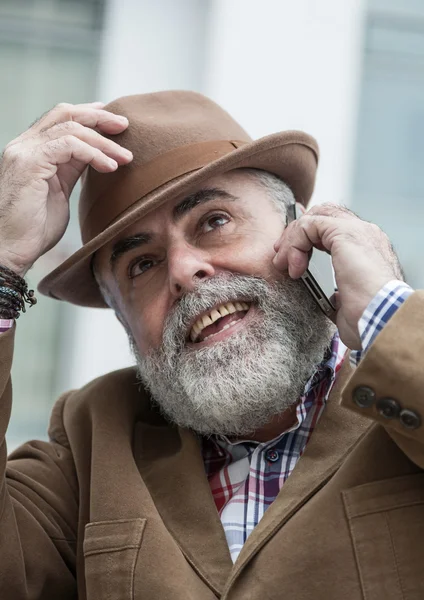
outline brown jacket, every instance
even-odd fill
[[[353,398],[366,399],[371,396],[354,394],[356,387],[369,386],[379,398],[390,397],[424,417],[424,292],[415,292],[379,336],[354,374],[346,361],[324,413],[305,452],[277,498],[249,538],[233,566],[204,470],[198,442],[194,434],[168,425],[152,408],[138,385],[132,368],[100,378],[80,390],[62,395],[53,411],[50,428],[51,442],[30,442],[13,453],[6,464],[6,446],[2,443],[2,483],[0,501],[0,600],[131,600],[267,600],[276,599],[311,600],[424,600],[424,426],[409,431],[398,418],[388,420],[379,414],[374,403],[366,409],[357,407]],[[12,359],[13,331],[0,336],[0,415],[1,437],[5,435],[11,407],[10,367]]]

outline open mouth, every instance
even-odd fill
[[[191,328],[188,337],[192,343],[198,343],[203,342],[213,337],[219,333],[232,327],[237,323],[244,318],[250,307],[249,303],[242,301],[234,301],[221,304],[198,318]]]

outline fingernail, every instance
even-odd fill
[[[290,277],[290,278],[294,279],[298,279],[300,276],[297,274],[296,269],[295,269],[289,265],[288,268],[288,273]]]
[[[118,120],[123,124],[127,124],[129,123],[128,119],[124,116],[119,115],[118,117],[117,115]]]

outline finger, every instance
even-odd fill
[[[53,111],[57,111],[58,108],[67,106],[68,107],[73,106],[70,104],[62,103],[57,105],[53,108],[49,110],[44,113],[31,124],[28,130],[38,130],[39,126],[43,124],[48,121],[49,117]],[[95,108],[100,109],[104,107],[105,103],[97,101],[99,102],[83,103],[75,106],[86,108]]]
[[[311,253],[305,253],[292,246],[283,252],[281,249],[277,252],[273,260],[273,263],[276,269],[281,272],[287,272],[291,278],[296,279],[303,275],[308,267]]]
[[[308,214],[302,217],[298,220],[290,224],[283,233],[278,251],[273,261],[275,267],[281,271],[288,271],[290,276],[295,279],[299,277],[304,273],[308,266],[311,252],[314,247],[330,250],[324,246],[321,235],[323,230],[323,225],[319,230],[316,223],[320,222],[332,220],[327,217],[315,217]]]
[[[292,279],[296,279],[302,276],[308,268],[309,260],[310,253],[306,253],[293,246],[289,248],[287,255],[287,268],[289,275]]]
[[[68,122],[58,124],[44,132],[44,136],[50,139],[58,139],[63,136],[72,135],[100,150],[105,154],[118,162],[118,164],[127,164],[132,160],[133,156],[131,152],[110,139],[106,138],[96,131],[73,121]],[[37,135],[32,138],[32,145],[36,145],[40,139]]]
[[[280,236],[280,238],[275,242],[273,247],[275,252],[278,252],[280,248],[282,241],[282,236]]]
[[[64,137],[47,142],[42,146],[38,148],[38,153],[42,153],[49,163],[46,167],[51,176],[55,174],[59,165],[69,163],[73,158],[82,164],[82,171],[85,166],[90,165],[96,170],[102,173],[111,172],[116,170],[118,166],[116,161],[105,154],[100,150],[73,136],[62,136]]]
[[[306,214],[310,216],[321,216],[342,217],[347,218],[351,217],[355,217],[357,216],[344,206],[328,203],[319,204],[312,207],[307,211],[303,205],[297,203],[299,209],[302,213],[302,216],[300,218]],[[282,236],[274,243],[274,248],[275,252],[278,252],[282,242]],[[320,250],[327,251],[323,246]]]
[[[307,214],[293,224],[294,226],[289,233],[288,239],[284,239],[284,243],[289,243],[304,252],[309,252],[313,247],[331,252],[331,243],[332,239],[330,235],[339,230],[346,229],[345,221],[327,216]]]
[[[342,218],[347,219],[351,218],[358,219],[357,215],[350,210],[346,207],[342,205],[335,204],[329,203],[324,203],[322,204],[318,204],[310,208],[306,214],[310,216],[325,216],[335,218]]]
[[[30,128],[27,133],[31,135],[44,132],[58,124],[69,121],[75,121],[85,126],[98,129],[104,133],[111,134],[115,134],[120,133],[128,127],[128,120],[126,117],[112,113],[101,108],[97,108],[90,106],[75,105],[63,103],[58,105]]]
[[[54,109],[50,109],[50,110],[44,113],[34,121],[31,124],[28,129],[29,130],[35,129],[42,121],[45,121],[48,116]],[[95,108],[100,109],[104,107],[106,103],[99,101],[95,101],[97,102],[79,104],[78,106],[86,108]]]
[[[101,101],[95,101],[97,102],[85,103],[75,105],[80,107],[97,108],[102,108],[107,104]]]
[[[123,132],[129,125],[128,119],[124,116],[112,113],[103,109],[80,109],[73,111],[71,120],[77,122],[86,127],[95,128],[104,133],[113,135]]]

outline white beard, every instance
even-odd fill
[[[261,278],[238,275],[219,275],[198,284],[196,291],[184,294],[166,320],[161,347],[141,357],[130,334],[130,341],[137,361],[140,378],[163,413],[170,421],[204,435],[212,434],[241,436],[258,430],[298,401],[306,382],[322,359],[329,345],[335,328],[320,310],[300,281],[289,280],[272,284]],[[194,318],[215,305],[238,299],[249,301],[257,307],[255,313],[246,325],[240,327],[225,339],[197,349],[186,345],[187,330]]]

